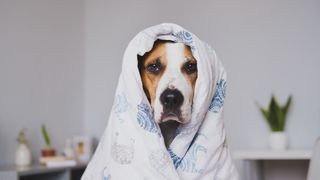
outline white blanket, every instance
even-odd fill
[[[226,73],[214,50],[210,46],[188,31],[178,25],[165,23],[144,30],[135,36],[126,49],[123,59],[122,70],[116,91],[115,100],[109,119],[107,127],[96,151],[81,180],[181,180],[195,179],[200,180],[238,180],[238,175],[231,158],[226,141],[226,136],[222,118],[226,86]],[[198,76],[195,87],[191,123],[179,127],[175,138],[168,149],[165,147],[164,140],[158,125],[154,120],[151,108],[143,89],[137,65],[137,54],[142,55],[152,49],[153,44],[156,39],[172,40],[178,42],[182,42],[191,47],[193,55],[197,61],[198,69]]]

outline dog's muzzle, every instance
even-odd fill
[[[162,93],[160,97],[160,101],[163,107],[163,112],[161,116],[161,121],[164,122],[169,120],[173,120],[177,121],[181,123],[183,121],[181,118],[181,107],[183,103],[184,99],[183,95],[182,94],[179,90],[175,89],[170,89],[168,88]]]

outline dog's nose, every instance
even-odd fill
[[[182,104],[184,99],[182,94],[179,90],[175,89],[167,89],[161,94],[160,99],[161,102],[164,107],[165,108],[170,109],[174,109],[180,107]]]

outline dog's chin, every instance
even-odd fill
[[[164,126],[171,129],[176,128],[182,123],[180,122],[183,122],[181,118],[176,115],[172,113],[168,113],[167,115],[162,117],[160,124],[160,126]]]
[[[161,114],[157,116],[160,117],[155,119],[155,120],[158,124],[167,122],[168,121],[175,121],[180,124],[187,124],[190,120],[190,114],[188,112],[184,111],[180,112],[181,111],[164,111],[158,114]]]
[[[178,118],[176,117],[169,117],[167,118],[159,124],[161,131],[162,134],[164,138],[165,146],[168,148],[171,143],[173,140],[175,136],[176,132],[176,130],[180,124],[181,123],[174,119]]]
[[[164,122],[162,122],[158,125],[163,126],[164,126],[170,129],[176,128],[175,129],[181,124],[181,123],[175,120],[172,120],[170,119]]]
[[[169,146],[175,137],[177,128],[182,124],[185,124],[189,122],[185,119],[186,117],[179,111],[165,111],[161,113],[161,118],[159,119],[158,120],[162,135],[163,135],[165,142],[166,147],[170,147]]]
[[[171,121],[176,121],[177,123],[181,123],[181,122],[180,118],[176,115],[174,114],[170,114],[170,113],[164,117],[160,120],[162,124],[163,123]]]

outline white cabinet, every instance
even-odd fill
[[[240,150],[233,152],[233,158],[239,163],[241,167],[240,172],[245,180],[257,180],[280,179],[306,179],[306,177],[309,161],[312,154],[312,150],[287,150],[283,151],[263,150]]]

